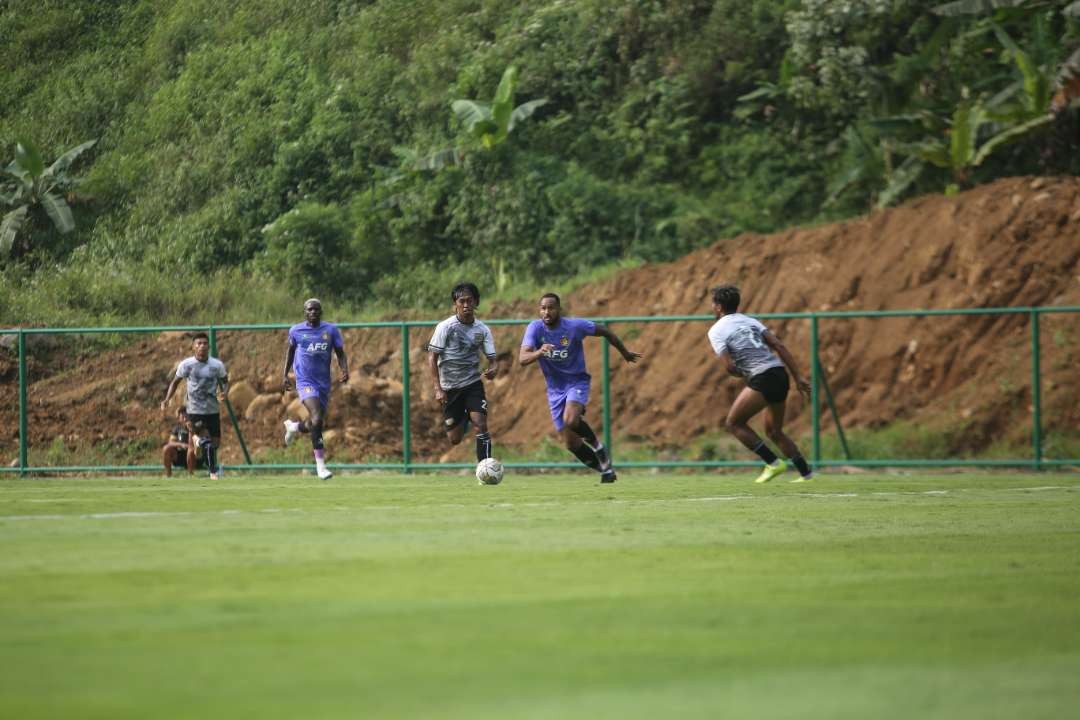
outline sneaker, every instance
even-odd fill
[[[618,479],[614,469],[610,468],[601,473],[601,483],[613,483]]]
[[[284,422],[285,431],[284,440],[285,445],[288,447],[299,433],[299,423],[297,422],[286,419]]]
[[[805,476],[801,476],[797,478],[791,480],[790,483],[803,483],[810,482],[814,480],[814,474],[812,473]]]
[[[787,465],[784,461],[779,460],[776,465],[766,465],[759,476],[753,481],[758,484],[766,483],[787,470]]]
[[[317,469],[317,476],[322,480],[328,480],[333,477],[333,473],[327,468],[324,467]]]

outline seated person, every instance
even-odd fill
[[[190,475],[202,462],[196,451],[196,437],[185,406],[180,406],[177,411],[177,423],[171,431],[168,442],[164,445],[162,450],[164,470],[167,476],[171,478],[173,466],[186,467]]]

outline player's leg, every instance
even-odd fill
[[[308,418],[303,418],[297,421],[286,418],[283,423],[285,428],[284,441],[286,446],[289,446],[300,433],[311,433],[312,419],[310,411],[307,407],[306,399],[313,397],[318,396],[318,391],[313,387],[311,383],[304,379],[298,377],[296,385],[298,396],[302,403],[309,412]]]
[[[469,417],[469,413],[465,405],[465,394],[463,388],[455,388],[446,391],[447,395],[447,400],[442,409],[443,417],[443,426],[449,442],[453,445],[457,445],[462,442]]]
[[[582,435],[578,430],[584,423],[582,416],[586,407],[578,402],[567,400],[567,393],[561,393],[557,403],[553,403],[552,410],[561,409],[561,416],[556,425],[567,449],[587,467],[598,472],[603,472],[602,463],[594,449],[586,443]]]
[[[786,408],[786,401],[770,402],[765,411],[765,431],[768,436],[788,460],[800,472],[800,477],[792,482],[806,481],[812,478],[812,472],[807,462],[794,442],[783,430]]]
[[[220,445],[221,434],[220,425],[220,414],[190,414],[189,417],[198,436],[196,444],[212,481],[218,479],[217,449]]]
[[[193,443],[189,443],[185,451],[184,450],[186,468],[189,475],[193,475],[197,465],[198,459]]]
[[[333,473],[327,469],[325,462],[325,452],[323,434],[326,412],[326,407],[321,394],[316,393],[303,398],[302,403],[308,414],[306,424],[310,437],[318,478],[325,480],[331,478]]]
[[[736,398],[725,420],[725,428],[746,447],[759,456],[767,466],[754,482],[767,482],[787,467],[783,464],[761,438],[748,424],[749,420],[769,404],[761,392],[748,386],[743,389]]]
[[[171,478],[172,474],[173,461],[175,456],[175,450],[172,443],[170,442],[163,447],[163,464],[166,476]]]
[[[488,404],[484,387],[482,381],[478,381],[466,388],[464,402],[470,419],[476,430],[475,439],[475,449],[477,462],[492,457],[492,440],[488,428]]]

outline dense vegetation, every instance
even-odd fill
[[[1069,104],[1080,29],[1080,3],[1043,0],[970,0],[946,5],[914,0],[626,0],[370,0],[116,0],[8,0],[0,9],[0,154],[4,165],[17,158],[17,142],[38,147],[45,164],[88,141],[97,140],[69,169],[84,182],[62,189],[76,228],[68,233],[43,208],[28,204],[24,223],[1,261],[0,324],[255,319],[295,316],[297,294],[320,293],[352,307],[431,308],[452,280],[466,275],[494,291],[526,283],[556,283],[615,261],[669,259],[722,237],[844,217],[920,192],[950,190],[1008,174],[1080,172],[1076,103]],[[545,99],[494,141],[467,124],[454,100],[490,101],[508,66],[518,68],[512,106]],[[7,188],[3,212],[26,203]],[[1046,114],[1057,89],[1059,113]]]

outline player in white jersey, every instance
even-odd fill
[[[217,452],[221,442],[220,408],[217,396],[219,389],[224,396],[228,388],[228,375],[223,362],[209,355],[209,339],[207,333],[197,333],[193,338],[194,355],[180,361],[160,408],[165,411],[180,381],[186,379],[186,407],[194,432],[198,435],[197,446],[202,451],[205,464],[209,471],[211,480],[218,480],[220,470],[217,461]]]
[[[476,456],[478,461],[492,457],[492,444],[487,422],[488,405],[481,377],[491,380],[495,378],[497,371],[494,339],[489,328],[475,317],[475,309],[479,302],[479,290],[474,283],[459,283],[451,291],[455,314],[438,324],[428,344],[428,362],[433,380],[435,398],[443,407],[443,426],[449,441],[456,446],[462,441],[469,419],[475,427]],[[480,354],[485,356],[487,363],[485,371],[480,369]]]
[[[783,432],[786,398],[789,388],[788,371],[794,379],[798,391],[809,400],[811,385],[801,377],[797,363],[785,345],[758,320],[739,313],[740,293],[735,285],[720,285],[712,290],[713,310],[718,321],[707,331],[710,343],[730,374],[747,379],[747,385],[736,398],[726,418],[725,426],[739,441],[762,458],[767,465],[754,482],[767,482],[787,469],[787,464],[777,456],[748,424],[749,420],[765,409],[765,433],[800,472],[800,477],[792,482],[804,482],[812,478],[812,472],[795,443]]]

